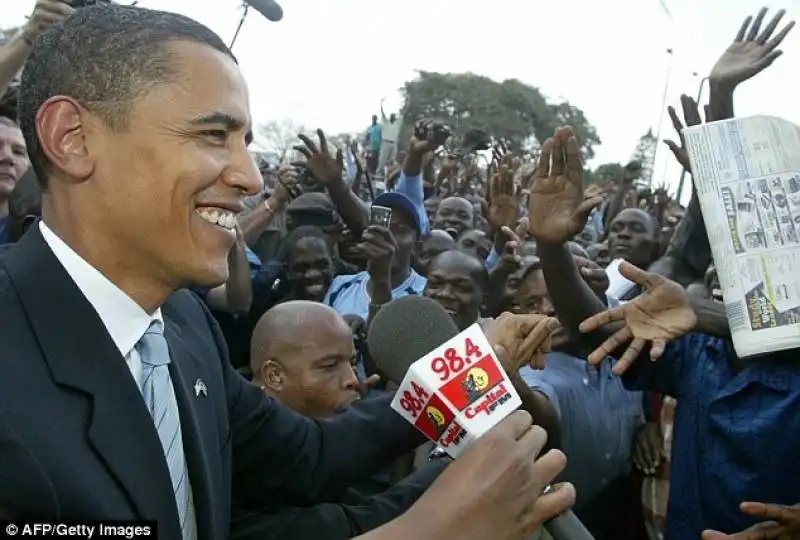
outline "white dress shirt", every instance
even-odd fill
[[[51,230],[44,222],[40,221],[39,225],[43,238],[68,274],[97,313],[130,369],[138,388],[142,387],[142,364],[138,351],[134,348],[154,320],[163,321],[160,308],[151,316],[123,291],[81,257]]]

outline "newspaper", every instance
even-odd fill
[[[800,127],[780,118],[765,116],[755,116],[715,122],[685,129],[684,133],[694,178],[723,295],[735,350],[741,358],[800,346]]]

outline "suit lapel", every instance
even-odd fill
[[[213,454],[208,441],[204,439],[199,428],[201,419],[205,425],[215,420],[207,418],[208,413],[213,416],[212,401],[205,395],[197,395],[195,388],[196,381],[202,381],[204,373],[203,366],[196,358],[181,337],[181,319],[168,309],[163,309],[165,320],[165,334],[171,354],[170,373],[175,391],[179,409],[184,449],[196,512],[199,538],[205,538],[205,532],[213,530],[211,519],[213,512],[213,503],[211,485],[210,458]]]
[[[18,293],[27,318],[56,383],[83,392],[93,403],[87,429],[88,439],[93,450],[106,466],[141,517],[158,520],[162,538],[180,538],[177,511],[164,454],[151,417],[127,365],[96,312],[69,276],[42,237],[39,228],[35,225],[3,260]]]

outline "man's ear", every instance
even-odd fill
[[[55,168],[65,171],[68,177],[76,181],[81,181],[89,177],[93,173],[95,165],[87,143],[87,133],[91,131],[92,119],[90,113],[72,98],[63,96],[54,96],[46,101],[39,109],[36,116],[36,129],[41,149]]]
[[[279,394],[283,391],[285,384],[286,374],[282,365],[274,359],[269,359],[262,363],[259,372],[259,376],[265,389],[267,389],[272,393]]]

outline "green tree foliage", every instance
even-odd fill
[[[594,156],[593,147],[601,142],[595,128],[590,124],[582,111],[567,102],[549,103],[538,89],[515,79],[496,82],[487,77],[468,73],[441,73],[420,71],[415,79],[405,83],[403,90],[405,101],[402,113],[404,120],[402,140],[407,140],[416,121],[422,118],[431,118],[444,121],[453,128],[455,137],[470,129],[481,129],[504,141],[512,151],[519,152],[532,151],[538,144],[532,144],[534,139],[539,144],[552,135],[556,127],[567,124],[572,126],[581,145],[583,157],[586,161]]]

